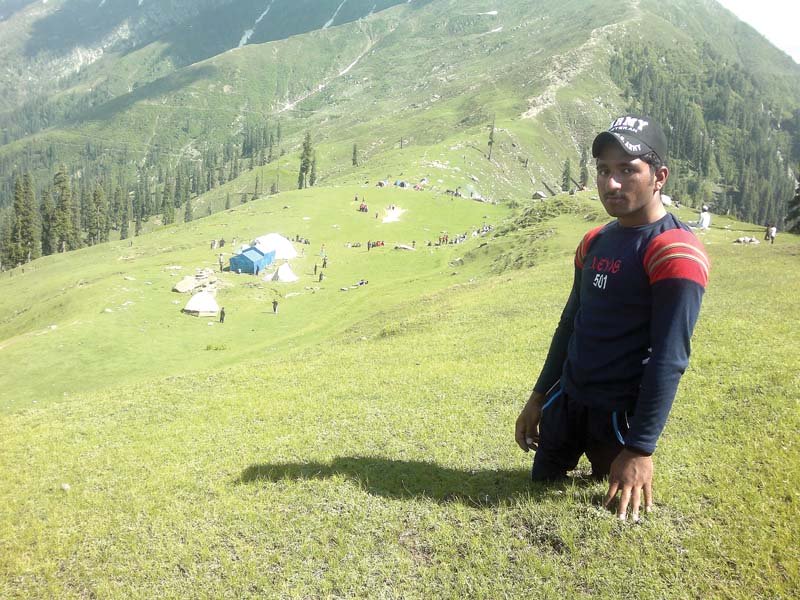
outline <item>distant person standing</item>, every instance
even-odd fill
[[[322,266],[323,269],[327,268],[327,257],[323,257]]]
[[[324,277],[324,273],[322,272],[319,273],[318,281],[321,282],[323,281]]]
[[[315,262],[314,267],[314,274],[316,277],[318,269],[318,266]]]
[[[272,302],[273,312],[273,314],[277,314],[278,312],[278,302],[275,298]]]
[[[223,306],[220,311],[219,320],[220,323],[224,323],[226,314],[225,312],[225,308]]]
[[[769,227],[768,233],[770,244],[774,244],[775,239],[777,234],[777,228],[774,224]]]

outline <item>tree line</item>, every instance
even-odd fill
[[[69,251],[114,239],[123,239],[140,235],[148,221],[157,220],[163,225],[196,218],[193,199],[239,176],[244,171],[268,164],[284,153],[280,146],[282,134],[279,122],[274,129],[265,124],[247,125],[238,137],[219,146],[207,145],[198,158],[182,158],[173,166],[164,166],[174,162],[172,155],[155,145],[138,164],[123,150],[110,163],[104,148],[96,143],[87,143],[81,152],[79,165],[70,169],[61,163],[51,178],[37,183],[30,169],[17,172],[10,178],[10,200],[0,216],[0,270],[17,267],[43,255]],[[266,193],[264,182],[257,175],[254,187],[236,195],[239,202],[246,202]],[[51,162],[55,153],[50,146],[48,151],[21,161],[29,166],[41,161]],[[314,157],[309,162],[308,185],[316,180],[316,161]],[[231,208],[232,199],[228,193],[224,208]],[[278,191],[275,181],[270,188],[271,194]],[[132,167],[136,170],[133,176],[128,173]]]
[[[717,212],[733,214],[746,221],[757,223],[782,223],[796,183],[790,168],[800,157],[800,109],[788,108],[779,103],[780,94],[765,88],[737,63],[728,63],[708,43],[700,48],[696,60],[681,47],[659,48],[635,42],[617,48],[610,61],[610,74],[622,90],[630,109],[648,114],[661,122],[668,134],[671,172],[669,194],[687,204],[712,204]]]

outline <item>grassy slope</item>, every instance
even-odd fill
[[[422,242],[436,239],[441,231],[466,231],[485,222],[497,223],[507,211],[499,207],[434,194],[356,187],[346,187],[285,194],[253,202],[182,227],[170,227],[146,236],[46,258],[0,278],[0,346],[4,363],[16,366],[0,373],[0,410],[6,410],[78,392],[170,374],[191,372],[234,362],[275,347],[295,346],[331,333],[374,311],[451,283],[448,259],[460,253],[458,248],[427,249]],[[314,245],[302,246],[306,256],[291,262],[301,282],[279,285],[233,274],[221,275],[232,287],[221,290],[218,298],[229,314],[224,328],[207,326],[208,319],[192,319],[180,313],[188,298],[169,290],[180,277],[203,267],[217,268],[217,253],[208,242],[215,238],[250,240],[271,230],[309,238]],[[329,257],[328,278],[320,285],[313,276],[313,263],[318,262],[322,243]],[[373,216],[393,203],[407,211],[397,223],[385,223]],[[298,293],[282,302],[280,321],[268,320],[267,307],[272,298]],[[369,215],[357,212],[354,195],[366,196],[372,207]],[[369,288],[346,293],[338,290],[363,278],[370,281]],[[393,251],[393,244],[419,242],[417,253]],[[367,253],[366,241],[384,238],[388,246]],[[347,242],[362,242],[361,249],[343,247]],[[225,351],[207,351],[208,346],[225,346]],[[230,257],[230,243],[223,251]],[[321,288],[316,294],[307,287]]]
[[[379,291],[337,327],[321,328],[296,348],[285,347],[223,370],[206,367],[203,374],[155,379],[113,390],[81,394],[69,400],[0,415],[3,444],[0,454],[0,595],[7,597],[152,597],[320,597],[516,597],[522,593],[535,597],[793,597],[800,588],[800,573],[792,552],[800,540],[797,516],[800,458],[796,437],[800,391],[793,340],[798,339],[797,300],[800,278],[793,266],[800,251],[798,238],[781,234],[775,246],[743,247],[730,243],[745,226],[719,219],[704,239],[715,267],[695,337],[694,354],[657,456],[657,511],[638,526],[624,526],[598,507],[604,486],[587,481],[585,464],[571,483],[553,487],[530,486],[525,477],[529,459],[512,444],[513,421],[540,364],[569,285],[570,253],[588,223],[571,215],[547,222],[551,231],[538,267],[488,277],[484,258],[468,262],[458,283],[427,294],[420,283]],[[287,300],[278,319],[257,315],[259,333],[296,318]],[[230,332],[186,318],[196,337]],[[166,244],[170,231],[152,237]],[[235,339],[249,343],[246,330]],[[237,328],[238,308],[229,325]]]

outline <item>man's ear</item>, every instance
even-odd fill
[[[669,176],[669,170],[667,166],[662,166],[655,171],[655,191],[659,191],[663,188],[667,181]]]

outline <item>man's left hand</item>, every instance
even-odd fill
[[[626,520],[629,504],[631,508],[631,519],[635,522],[639,520],[639,514],[642,492],[644,492],[645,512],[649,512],[653,504],[652,484],[653,464],[651,456],[642,456],[628,450],[623,450],[611,464],[609,478],[609,488],[604,501],[604,506],[608,507],[613,499],[620,493],[617,515],[620,520]]]

